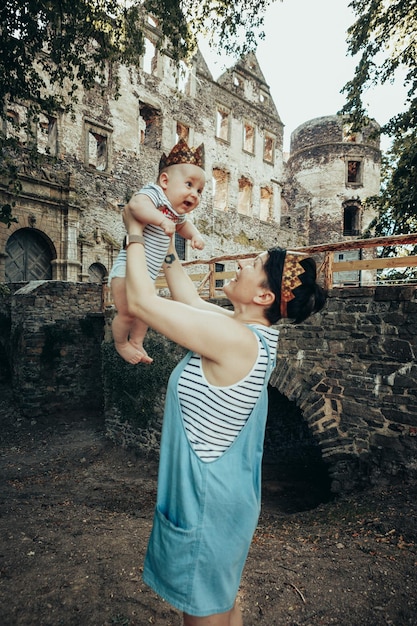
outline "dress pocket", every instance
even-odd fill
[[[176,526],[157,508],[155,512],[153,526],[149,542],[145,561],[144,574],[145,579],[153,582],[155,587],[162,596],[175,597],[181,601],[186,602],[192,585],[194,570],[197,556],[198,542],[198,529],[186,529]]]

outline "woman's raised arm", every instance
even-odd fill
[[[196,307],[190,304],[159,297],[155,291],[154,284],[147,272],[144,246],[139,243],[131,243],[127,248],[126,290],[129,313],[141,319],[154,329],[179,344],[204,356],[219,368],[219,379],[224,376],[225,384],[230,384],[230,377],[238,379],[249,371],[257,355],[257,344],[252,331],[229,315],[224,315],[220,307],[206,307],[206,303],[200,299],[191,282],[178,261],[171,265],[178,265],[170,280],[172,284],[176,276],[187,285],[186,293],[195,292],[192,301],[200,304]],[[125,211],[124,219],[128,235],[142,235],[143,229],[142,225],[136,221],[129,211]]]
[[[176,301],[184,303],[199,309],[215,311],[224,315],[232,316],[234,314],[228,310],[202,299],[199,295],[194,284],[184,269],[177,255],[173,239],[172,238],[168,254],[163,267],[168,286],[172,297]]]

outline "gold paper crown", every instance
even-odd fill
[[[159,165],[159,173],[165,168],[172,165],[181,164],[192,164],[204,169],[204,145],[203,143],[196,148],[190,148],[184,139],[180,139],[176,145],[172,149],[168,156],[164,153],[162,154]]]
[[[296,297],[292,291],[303,283],[298,277],[305,272],[299,261],[308,257],[307,254],[290,251],[286,251],[281,282],[280,307],[281,318],[287,318],[287,303]]]

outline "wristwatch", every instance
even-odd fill
[[[132,243],[139,243],[143,245],[145,245],[145,240],[143,236],[137,235],[127,235],[124,237],[123,244],[123,249],[127,249],[128,246]]]

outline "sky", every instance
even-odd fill
[[[350,56],[347,51],[347,29],[356,20],[347,0],[276,0],[267,10],[264,26],[265,39],[259,42],[256,55],[284,127],[284,152],[289,150],[291,133],[301,124],[317,117],[336,114],[343,106],[346,97],[340,92],[344,85],[353,77],[357,59]],[[404,109],[405,90],[400,80],[395,83],[372,88],[365,94],[364,101],[368,106],[368,114],[382,125],[391,117]],[[236,60],[216,55],[203,41],[200,49],[215,79]],[[390,144],[386,138],[382,138],[381,147],[385,151]]]

